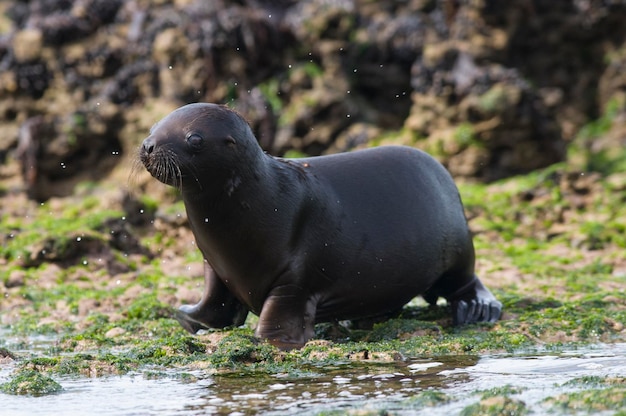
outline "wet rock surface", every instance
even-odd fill
[[[7,1],[0,6],[0,117],[4,132],[0,140],[0,164],[22,163],[20,170],[4,168],[3,178],[21,174],[21,187],[36,201],[71,194],[77,182],[104,178],[127,157],[131,155],[152,124],[177,106],[196,101],[227,103],[247,116],[264,148],[277,155],[292,150],[312,155],[362,148],[386,137],[433,152],[455,176],[467,176],[489,181],[539,168],[565,159],[567,147],[584,124],[600,116],[611,102],[618,116],[624,113],[623,73],[626,6],[623,2],[577,1],[412,1],[313,0],[304,2],[256,0],[178,1],[33,0],[29,2]],[[591,151],[604,151],[623,144],[623,135],[618,132],[588,146]]]

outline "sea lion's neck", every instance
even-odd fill
[[[244,188],[248,192],[257,188],[260,181],[270,181],[269,176],[271,170],[268,165],[272,163],[272,158],[262,152],[259,147],[258,152],[245,152],[234,163],[226,164],[214,170],[199,170],[196,177],[191,177],[180,187],[184,201],[201,201],[205,203],[210,200],[216,204],[230,204]]]
[[[244,229],[247,234],[250,226],[254,228],[256,221],[262,220],[265,213],[273,211],[276,206],[288,193],[297,198],[297,187],[294,187],[294,174],[285,170],[285,165],[273,157],[263,153],[259,149],[259,153],[241,162],[237,168],[225,169],[218,173],[214,172],[210,181],[201,177],[202,184],[192,184],[182,189],[182,194],[190,221],[194,227],[204,228],[206,232],[218,238],[218,234],[225,233],[232,235],[236,228]]]
[[[275,250],[280,249],[287,251],[287,247],[278,247],[264,243],[274,238],[282,242],[291,242],[292,225],[302,204],[302,188],[297,184],[301,179],[293,173],[294,166],[289,166],[280,160],[262,153],[262,157],[254,160],[254,169],[243,169],[228,177],[222,178],[222,184],[210,192],[206,191],[197,193],[187,190],[183,193],[188,218],[199,248],[213,269],[221,276],[226,276],[243,287],[247,287],[247,278],[261,273],[270,275],[277,272],[274,266],[267,268],[261,259],[269,258]]]

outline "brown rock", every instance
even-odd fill
[[[16,33],[13,39],[13,52],[18,63],[25,63],[35,61],[41,58],[43,43],[43,35],[40,29],[34,28],[22,30]]]

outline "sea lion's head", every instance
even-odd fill
[[[232,188],[233,183],[240,181],[241,171],[249,161],[245,155],[261,151],[248,124],[238,113],[224,106],[206,103],[196,103],[180,107],[155,124],[139,149],[139,157],[144,166],[155,178],[164,183],[182,189],[206,190],[212,187]],[[225,190],[232,194],[232,189]]]

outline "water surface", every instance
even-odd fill
[[[247,375],[209,375],[202,371],[169,370],[157,369],[124,375],[95,378],[52,376],[64,387],[61,393],[44,397],[15,396],[0,393],[1,415],[78,415],[88,414],[109,415],[196,415],[201,414],[234,415],[262,414],[275,415],[312,415],[322,411],[356,409],[386,410],[399,415],[458,415],[463,408],[480,400],[476,392],[508,385],[521,389],[514,397],[525,402],[527,408],[540,414],[547,412],[541,403],[544,398],[584,388],[576,385],[563,385],[568,381],[584,376],[626,377],[626,344],[613,344],[557,353],[525,354],[485,356],[445,356],[391,363],[340,363],[330,366],[304,366],[297,375],[281,374],[251,376]],[[454,398],[452,402],[432,408],[425,408],[410,399],[428,389],[442,392]],[[8,381],[13,365],[1,365],[0,370],[0,383]]]

